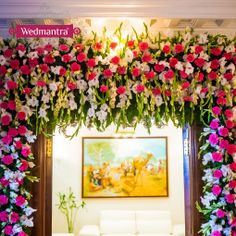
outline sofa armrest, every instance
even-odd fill
[[[185,236],[185,225],[183,224],[177,224],[173,226],[173,236]]]
[[[100,231],[98,226],[96,225],[87,225],[83,226],[79,232],[79,236],[100,236]]]

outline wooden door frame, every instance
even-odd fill
[[[39,135],[36,142],[34,144],[32,150],[36,158],[35,162],[36,166],[33,174],[40,178],[40,182],[33,185],[32,192],[34,197],[32,201],[32,207],[38,210],[35,214],[35,225],[31,234],[33,236],[52,236],[52,171],[53,167],[52,150],[52,139],[49,139],[42,135]],[[200,161],[198,157],[199,144],[198,141],[201,129],[201,126],[194,124],[191,126],[187,126],[183,129],[184,173],[184,185],[185,207],[185,222],[186,236],[197,236],[201,223],[201,216],[196,208],[196,201],[199,201],[202,191],[202,180],[201,182],[202,172],[200,166]]]

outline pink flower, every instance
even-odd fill
[[[14,69],[18,70],[19,68],[20,63],[19,60],[15,59],[13,60],[10,61],[10,66],[13,70]]]
[[[62,56],[62,61],[66,63],[70,62],[72,60],[72,56],[70,54],[66,54]]]
[[[199,45],[196,45],[195,48],[195,52],[196,54],[200,54],[203,50],[203,47]]]
[[[152,56],[150,54],[146,53],[142,56],[142,62],[144,62],[148,63],[152,61]]]
[[[15,111],[16,109],[16,102],[12,100],[9,100],[8,103],[8,109],[12,111]]]
[[[170,46],[168,45],[164,45],[162,50],[165,54],[169,54],[170,52]]]
[[[3,176],[0,180],[0,185],[1,183],[2,187],[7,187],[9,184],[9,180],[6,180]]]
[[[6,155],[2,156],[2,163],[6,164],[4,165],[8,165],[12,164],[14,159],[13,158],[11,155]]]
[[[162,64],[155,64],[154,69],[156,72],[162,72],[165,68],[166,67]]]
[[[219,60],[215,59],[211,61],[211,68],[213,69],[217,69],[220,65]]]
[[[200,68],[204,66],[205,62],[206,61],[202,58],[198,58],[193,62],[197,65],[196,66],[200,67]]]
[[[15,204],[20,207],[25,204],[26,201],[24,197],[20,195],[21,196],[17,196],[15,202],[16,200]]]
[[[230,180],[229,183],[229,188],[233,189],[236,188],[236,180]]]
[[[198,82],[202,82],[204,79],[204,74],[201,72],[199,72],[195,74],[195,78]]]
[[[140,42],[138,46],[139,46],[140,51],[146,51],[147,50],[149,46],[147,42]]]
[[[18,44],[18,46],[16,48],[17,51],[25,52],[26,51],[26,47],[22,44]]]
[[[105,93],[108,91],[108,86],[104,85],[101,85],[100,88],[100,92]]]
[[[221,193],[222,189],[219,185],[214,185],[212,188],[212,193],[215,195],[219,195]]]
[[[179,73],[181,77],[181,78],[185,79],[189,76],[188,75],[184,70],[180,71],[179,72]]]
[[[5,111],[8,107],[8,103],[6,102],[1,102],[0,104],[0,108],[5,109]]]
[[[175,68],[175,67],[178,62],[179,61],[175,58],[170,58],[169,63],[171,67]]]
[[[18,133],[22,136],[24,136],[28,130],[27,129],[24,125],[20,125],[18,128]]]
[[[222,51],[219,49],[221,48],[215,47],[211,49],[211,54],[216,55],[214,56],[219,56],[220,55]]]
[[[5,66],[0,66],[0,76],[1,74],[4,75],[7,73],[7,70]]]
[[[147,71],[149,72],[145,72],[144,74],[147,80],[151,80],[152,79],[155,77],[155,73],[152,71]]]
[[[140,69],[136,67],[132,69],[132,74],[134,77],[138,77],[141,73]]]
[[[11,58],[13,54],[13,50],[11,49],[8,49],[4,50],[3,54],[5,58]]]
[[[1,213],[0,211],[0,221],[3,222],[7,222],[8,220],[8,213],[6,211],[2,211]]]
[[[235,124],[235,122],[231,120],[226,120],[225,124],[226,122],[226,127],[230,129],[234,128]]]
[[[235,199],[235,195],[233,194],[227,194],[225,197],[226,202],[230,204],[232,204],[233,203]]]
[[[15,223],[19,221],[19,217],[20,218],[18,213],[14,212],[12,212],[10,216],[10,219],[12,223]]]
[[[20,171],[23,172],[27,170],[29,166],[28,162],[25,160],[21,160],[21,164],[19,168]]]
[[[47,73],[49,70],[49,68],[47,64],[40,64],[40,68],[42,72],[43,73]]]
[[[115,42],[111,42],[109,47],[114,50],[117,46],[118,44]]]
[[[7,126],[11,123],[11,119],[10,115],[6,114],[7,115],[3,115],[1,118],[1,122],[2,126]]]
[[[221,114],[221,110],[220,107],[216,106],[212,107],[212,110],[213,114],[217,116],[217,115]]]
[[[64,76],[66,73],[66,69],[63,67],[61,67],[59,71],[59,75],[62,76]]]
[[[14,142],[16,143],[14,144],[16,148],[17,149],[21,149],[23,144],[21,144],[23,143],[19,140]]]
[[[214,231],[213,233],[212,231],[212,236],[222,236],[222,233],[219,231]]]
[[[110,69],[106,69],[103,71],[103,75],[105,78],[109,78],[113,76],[113,74],[111,70]]]
[[[94,72],[88,72],[86,75],[87,80],[89,80],[90,81],[95,79],[96,75],[96,73]]]
[[[226,149],[227,148],[229,144],[228,140],[221,139],[219,143],[220,148],[222,149]]]
[[[190,87],[191,84],[187,81],[186,81],[182,83],[181,88],[183,90],[184,90]]]
[[[220,209],[218,209],[216,213],[216,216],[219,218],[223,218],[225,216],[226,212]]]
[[[214,152],[213,151],[212,156],[213,161],[217,162],[221,162],[223,159],[222,153],[218,152]]]
[[[218,136],[217,134],[210,134],[210,135],[208,140],[211,145],[216,145],[218,142],[219,141]]]
[[[6,135],[2,138],[2,142],[7,145],[9,145],[12,141],[12,137],[10,135]]]
[[[38,87],[42,87],[46,86],[46,82],[43,80],[38,80],[36,83],[36,84]]]
[[[236,172],[236,163],[234,162],[235,163],[231,163],[229,166],[232,171]]]
[[[39,56],[43,54],[44,53],[44,49],[41,47],[37,47],[35,50]]]
[[[126,67],[124,66],[118,66],[117,71],[120,75],[122,75],[126,74]]]
[[[22,111],[18,112],[16,116],[18,120],[22,121],[26,119],[26,113]]]
[[[5,195],[0,195],[0,205],[4,205],[8,204],[8,197]]]
[[[233,74],[229,72],[224,74],[224,78],[228,81],[231,81],[233,78]]]
[[[234,144],[230,144],[228,145],[226,150],[228,154],[232,155],[236,153],[236,145]]]
[[[18,132],[16,128],[9,128],[8,133],[9,136],[14,137],[18,135]]]
[[[32,89],[27,87],[28,88],[23,88],[22,93],[25,94],[30,94],[32,91]]]
[[[215,171],[214,169],[213,176],[218,179],[222,177],[223,175],[222,171],[218,169],[216,169]]]
[[[188,54],[186,57],[187,62],[191,62],[190,63],[194,61],[195,58],[193,54]]]
[[[90,58],[89,60],[88,58],[87,65],[90,69],[96,66],[96,62],[94,58]]]
[[[118,65],[120,61],[120,58],[118,56],[114,56],[111,60],[111,63],[115,65]]]
[[[72,72],[75,72],[80,71],[81,67],[78,63],[75,62],[71,64],[70,67]]]
[[[21,153],[24,157],[28,157],[30,154],[31,153],[31,149],[29,147],[25,146],[24,146],[21,151]]]
[[[67,86],[70,90],[74,90],[77,89],[77,84],[74,82],[69,82],[68,81]]]
[[[229,134],[229,130],[227,128],[223,127],[218,130],[218,131],[220,135],[220,136],[225,137],[227,137]]]
[[[18,235],[16,236],[27,236],[27,234],[26,233],[22,231],[23,232],[18,233]]]
[[[135,88],[135,89],[137,93],[141,93],[144,92],[145,86],[141,84],[138,84]]]
[[[95,46],[95,50],[100,51],[101,50],[103,46],[101,42],[96,42]]]
[[[175,54],[176,53],[180,53],[184,51],[184,46],[181,44],[176,44],[174,47]]]
[[[223,97],[218,97],[216,103],[219,105],[225,105],[227,103],[227,99]]]
[[[167,71],[164,75],[165,79],[169,80],[173,78],[174,77],[174,73],[171,69]]]
[[[165,96],[170,97],[172,95],[171,90],[167,89],[166,91],[165,89]]]
[[[84,45],[80,43],[78,43],[74,45],[74,47],[77,51],[81,52],[84,47]]]
[[[211,121],[210,126],[211,129],[217,129],[219,127],[219,123],[217,122],[220,122],[216,119],[215,119]]]
[[[228,109],[227,110],[226,109],[224,113],[225,115],[228,119],[234,118],[233,117],[233,111]]]
[[[212,71],[208,74],[208,78],[211,80],[216,80],[216,79],[218,76],[217,72],[213,71]]]
[[[117,94],[121,95],[125,93],[126,91],[126,90],[125,86],[119,86],[116,91],[117,93]]]
[[[32,72],[31,71],[28,65],[22,65],[20,69],[22,74],[24,75],[28,75]]]
[[[29,64],[31,68],[35,68],[38,64],[38,62],[37,58],[30,58],[29,60]]]
[[[4,233],[7,235],[13,235],[13,226],[8,225],[8,227],[7,225],[4,229]]]
[[[62,44],[60,45],[59,46],[59,50],[63,52],[68,52],[69,50],[69,46],[65,45],[66,44]]]
[[[51,54],[47,54],[44,58],[44,62],[47,64],[51,64],[55,63],[55,59]]]
[[[81,52],[77,55],[77,60],[80,62],[86,61],[85,60],[87,57],[85,53]]]
[[[7,82],[7,88],[10,90],[16,89],[18,86],[18,85],[15,81],[9,80]]]
[[[159,96],[161,93],[161,92],[160,88],[153,88],[152,90],[152,94],[155,96]]]

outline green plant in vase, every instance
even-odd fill
[[[58,194],[59,200],[58,209],[65,215],[67,223],[68,233],[73,233],[74,231],[74,227],[78,211],[80,208],[84,208],[85,206],[85,202],[83,201],[79,203],[78,202],[76,199],[76,197],[71,188],[69,188],[69,193],[67,194],[59,192]]]

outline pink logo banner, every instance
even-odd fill
[[[58,37],[72,38],[74,33],[77,33],[78,35],[78,28],[76,28],[74,29],[72,24],[70,25],[16,25],[16,28],[14,29],[14,33],[17,38],[35,38],[39,37],[44,38],[60,38]]]

